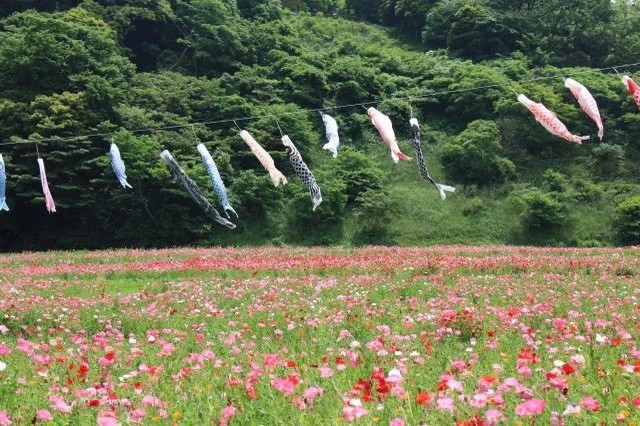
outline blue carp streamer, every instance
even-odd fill
[[[202,161],[210,177],[215,191],[219,198],[224,211],[228,219],[230,217],[228,213],[230,210],[238,218],[238,215],[229,202],[225,186],[217,167],[213,159],[204,144],[200,143],[197,148],[201,156]]]
[[[111,161],[112,168],[117,178],[121,185],[125,188],[132,188],[131,185],[127,181],[127,177],[125,173],[125,167],[124,163],[121,158],[119,150],[115,143],[112,143],[111,145],[109,154]]]

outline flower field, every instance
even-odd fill
[[[281,425],[379,424],[384,425],[601,424],[632,424],[640,419],[640,249],[569,249],[485,247],[371,248],[356,249],[196,249],[29,253],[2,256],[0,269],[0,425],[40,424]]]

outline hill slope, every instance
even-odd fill
[[[516,52],[507,57],[474,62],[401,41],[393,30],[340,18],[290,14],[269,3],[249,9],[212,2],[161,2],[155,6],[137,7],[84,2],[79,7],[72,3],[55,12],[19,11],[2,20],[0,35],[0,131],[8,138],[66,137],[80,134],[114,132],[134,190],[125,191],[117,185],[106,156],[111,136],[40,143],[58,213],[48,216],[43,209],[33,144],[8,145],[2,150],[7,166],[9,211],[0,225],[0,243],[4,249],[61,247],[162,246],[181,244],[318,244],[393,243],[417,245],[439,243],[532,243],[573,245],[617,243],[614,219],[617,204],[639,193],[636,139],[639,120],[634,105],[617,75],[586,68],[535,67],[530,57]],[[213,154],[239,217],[237,230],[228,232],[212,224],[171,180],[157,153],[167,147],[206,194],[218,204],[194,145],[202,140]],[[576,146],[547,134],[517,100],[511,88],[547,105],[577,134],[595,134],[595,126],[581,111],[561,78],[570,75],[588,86],[598,101],[605,124],[605,139]],[[434,180],[456,186],[457,191],[442,202],[433,187],[421,180],[414,161],[394,164],[361,104],[378,108],[392,119],[401,150],[414,158],[408,121],[412,114],[421,121],[423,150]],[[307,192],[294,176],[281,144],[278,126],[292,138],[322,188],[324,202],[313,214]],[[277,167],[292,179],[289,186],[276,189],[239,136],[232,119],[248,130],[274,157]],[[337,160],[324,150],[324,127],[316,108],[332,113],[340,125],[341,150]],[[185,125],[197,121],[211,124],[136,133],[125,130]],[[517,83],[542,76],[554,77],[533,82]]]

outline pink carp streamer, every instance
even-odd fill
[[[603,124],[596,101],[586,87],[573,79],[567,78],[564,82],[566,87],[570,90],[578,102],[583,111],[595,122],[599,130],[598,135],[599,139],[602,140],[604,132]]]
[[[532,112],[536,120],[548,131],[552,134],[574,143],[581,144],[583,140],[588,140],[590,136],[578,136],[569,132],[564,123],[563,123],[557,118],[556,114],[546,108],[543,104],[532,101],[523,94],[518,94],[518,100]]]
[[[407,160],[411,160],[410,157],[400,151],[396,139],[390,118],[373,107],[369,107],[367,112],[372,121],[372,122],[380,134],[383,140],[391,150],[391,156],[395,164],[398,163],[400,159]]]
[[[242,129],[240,135],[256,157],[268,173],[275,187],[278,187],[281,182],[285,186],[288,182],[286,178],[275,166],[275,164],[272,158],[267,151],[258,144],[248,131]]]
[[[37,160],[39,166],[41,182],[46,205],[48,212],[56,212],[55,205],[54,201],[51,195],[48,185],[44,164],[43,160],[39,157]]]
[[[624,75],[622,79],[623,82],[632,96],[635,103],[638,108],[640,109],[640,89],[636,83],[628,76]]]

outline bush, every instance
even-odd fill
[[[449,177],[465,184],[483,186],[502,183],[515,172],[515,166],[508,158],[499,156],[503,152],[496,125],[493,121],[477,120],[468,125],[466,129],[451,142],[444,145],[442,149],[442,162]]]
[[[367,190],[378,190],[382,187],[383,183],[386,178],[385,174],[368,155],[349,147],[341,150],[336,160],[335,171],[335,175],[341,179],[345,185],[349,203],[355,202],[357,198]]]
[[[604,247],[605,245],[603,242],[597,239],[586,239],[582,240],[577,240],[575,245],[578,247],[585,248],[600,247]]]
[[[547,190],[547,191],[560,193],[564,192],[567,188],[569,182],[565,175],[556,171],[552,169],[548,169],[542,174],[543,180],[543,188]]]
[[[288,191],[294,191],[287,206],[289,212],[288,225],[288,233],[290,240],[296,243],[311,244],[319,244],[324,245],[341,243],[343,236],[343,223],[347,197],[344,184],[341,180],[322,173],[316,173],[315,176],[320,187],[323,201],[313,212],[308,189],[293,178],[287,186]]]
[[[512,202],[520,208],[521,212],[520,216],[522,229],[527,240],[537,242],[557,241],[567,234],[571,224],[569,219],[567,205],[554,197],[553,194],[543,192],[537,188],[532,188],[519,193],[513,193],[510,197]]]
[[[592,154],[596,161],[596,169],[600,177],[607,178],[614,178],[619,176],[622,172],[624,164],[625,154],[625,150],[622,146],[609,144],[605,143],[601,143],[593,149]]]
[[[528,233],[533,234],[549,235],[561,230],[566,226],[568,218],[566,206],[554,199],[550,196],[541,192],[533,192],[526,198],[527,209],[523,218],[523,227]]]
[[[618,240],[623,244],[631,245],[640,244],[640,196],[635,196],[620,203],[617,208],[616,231]]]
[[[465,216],[470,216],[478,214],[486,208],[484,201],[481,198],[475,197],[466,202],[462,209],[462,214]]]
[[[574,179],[571,183],[574,189],[574,199],[580,201],[593,201],[599,199],[603,193],[603,189],[599,185],[580,179]]]
[[[385,245],[394,243],[391,237],[390,226],[392,219],[391,213],[392,205],[390,194],[384,190],[370,190],[366,191],[357,198],[358,207],[354,211],[354,215],[357,220],[357,228],[352,241],[355,244],[381,244]]]

